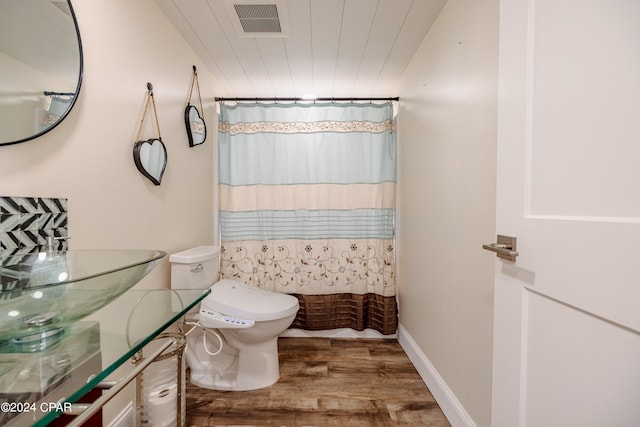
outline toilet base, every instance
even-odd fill
[[[246,384],[239,383],[236,375],[232,375],[219,377],[212,377],[210,373],[201,371],[199,372],[191,372],[190,381],[192,384],[198,387],[207,389],[225,391],[250,391],[268,387],[274,384],[278,381],[279,375],[274,379],[264,379],[259,382],[254,381],[250,384],[244,383]]]
[[[190,382],[198,387],[216,390],[233,391],[245,391],[254,390],[271,386],[279,380],[279,364],[277,348],[277,337],[258,343],[244,343],[240,345],[224,330],[217,330],[215,332],[224,334],[222,351],[217,356],[212,356],[206,353],[202,339],[202,331],[200,330],[189,334],[187,348],[185,352],[187,363],[190,369]],[[207,347],[210,351],[215,353],[219,348],[217,340],[207,337]]]

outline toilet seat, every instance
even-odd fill
[[[255,321],[267,321],[281,319],[296,313],[299,308],[298,299],[291,295],[268,291],[248,285],[242,282],[228,279],[224,279],[212,285],[210,294],[201,303],[202,307],[228,316]]]

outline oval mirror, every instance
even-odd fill
[[[68,114],[75,103],[82,82],[82,49],[80,35],[75,15],[70,1],[60,0],[0,0],[0,145],[12,144],[27,141],[42,135],[57,126]]]

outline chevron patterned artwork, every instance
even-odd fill
[[[68,233],[67,198],[13,197],[0,196],[0,290],[7,290],[25,287],[28,283],[28,271],[24,271],[23,266],[28,264],[27,260],[39,251],[45,246],[48,237],[54,237],[54,249],[65,251],[68,247]]]

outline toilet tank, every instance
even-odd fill
[[[199,246],[176,253],[170,255],[169,260],[171,267],[171,289],[207,289],[218,281],[219,271],[219,260],[220,248],[217,246]]]

